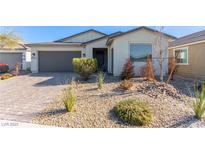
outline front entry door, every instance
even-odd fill
[[[98,63],[98,71],[102,71],[106,72],[107,70],[107,60],[108,62],[107,57],[107,48],[94,48],[93,51],[93,58],[96,58]]]

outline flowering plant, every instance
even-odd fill
[[[8,64],[0,63],[0,67],[8,66]]]
[[[8,72],[9,68],[8,64],[0,63],[0,73],[4,73]]]

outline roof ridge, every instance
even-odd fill
[[[92,31],[96,32],[103,35],[108,35],[104,33],[96,30],[94,29],[89,29],[84,31],[83,31],[76,34],[74,34],[64,38],[56,40],[57,41],[52,41],[55,42],[61,42],[65,40],[66,39],[68,39],[82,34]]]
[[[86,41],[88,42],[84,42],[81,44],[86,44],[91,42],[99,40],[104,38],[107,37],[114,35],[114,34],[123,33],[122,31],[118,31],[113,33],[97,38],[96,38],[92,40]]]
[[[144,26],[140,26],[138,27],[137,27],[133,29],[126,31],[127,32],[122,32],[121,34],[114,36],[110,37],[110,39],[123,35],[133,32],[139,30],[144,29],[154,32],[161,32],[155,29]],[[171,35],[163,32],[162,31],[163,35],[164,35],[168,37],[170,37],[174,39],[177,39],[177,37]],[[109,40],[108,40],[106,44],[109,44]]]
[[[158,30],[154,29],[144,26],[140,26],[140,27],[135,28],[122,33],[123,34],[119,34],[121,35],[132,32],[137,30],[144,29],[149,30],[155,32],[160,32]],[[176,38],[176,37],[166,33],[162,33],[165,35],[169,37]]]

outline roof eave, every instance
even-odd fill
[[[109,37],[111,38],[115,38],[128,34],[133,32],[136,31],[143,29],[148,30],[154,32],[159,32],[159,31],[149,28],[145,26],[141,26],[141,27],[136,28],[128,31],[115,36]],[[162,34],[165,35],[165,36],[170,38],[174,40],[178,38],[177,37],[164,33]]]
[[[180,44],[172,46],[171,44],[168,48],[169,49],[173,49],[182,47],[186,46],[193,45],[201,43],[205,43],[205,40],[201,40],[201,41],[192,42],[188,43]]]
[[[43,46],[81,46],[81,44],[42,44],[38,43],[34,43],[32,44],[26,44],[26,46],[30,47]]]

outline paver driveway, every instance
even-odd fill
[[[11,120],[13,120],[25,122],[31,122],[33,117],[37,114],[42,110],[44,109],[45,105],[52,101],[59,95],[60,91],[61,90],[66,87],[66,83],[74,77],[77,75],[70,73],[40,73],[38,74],[30,74],[22,75],[6,80],[0,80],[0,119]]]

